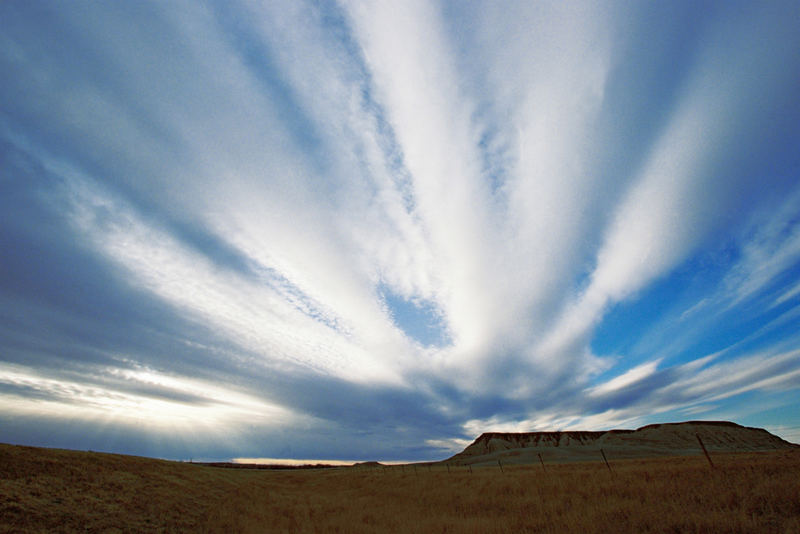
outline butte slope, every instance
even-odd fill
[[[710,452],[748,452],[800,448],[763,429],[748,427],[728,422],[691,421],[687,422],[648,425],[635,430],[532,432],[528,433],[484,433],[463,451],[444,462],[460,465],[496,464],[498,460],[510,464],[525,464],[539,462],[540,456],[544,462],[596,461],[601,459],[600,450],[610,459],[624,459],[662,456],[702,454],[697,435]]]

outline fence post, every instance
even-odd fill
[[[499,458],[497,461],[497,462],[500,468],[502,474],[503,472],[504,474],[504,472],[501,461],[500,460]]]
[[[537,453],[537,455],[539,459],[544,471],[546,472],[546,467],[543,461],[542,457],[540,453]]]
[[[613,470],[612,470],[604,452],[602,448],[601,447],[600,451],[606,465],[610,473],[611,472],[613,475]]]
[[[706,448],[698,433],[696,433],[696,437],[708,462],[709,462],[711,468],[714,469],[714,465]]]

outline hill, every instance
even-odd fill
[[[598,461],[601,457],[601,450],[610,458],[625,459],[696,454],[702,453],[698,435],[709,452],[751,452],[800,448],[760,428],[745,427],[732,422],[716,421],[690,421],[689,422],[648,425],[634,430],[536,432],[522,433],[503,433],[491,432],[482,434],[462,452],[445,461],[457,465],[477,465],[495,463],[501,458],[504,463],[521,464],[544,462],[566,462],[588,460]]]
[[[21,446],[0,444],[0,532],[146,532],[150,531],[189,532],[203,522],[209,512],[243,484],[258,477],[259,471],[244,469],[220,469],[202,465],[115,454]]]

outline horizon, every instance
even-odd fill
[[[378,458],[354,459],[327,459],[321,458],[311,459],[255,457],[217,458],[181,458],[143,457],[159,460],[173,461],[183,463],[225,463],[250,465],[306,467],[318,465],[329,467],[348,467],[363,463],[377,462],[382,465],[391,466],[422,464],[441,462],[448,460],[453,454],[444,457],[425,460],[385,460]],[[533,434],[540,433],[549,434],[594,432],[598,433],[617,432],[621,431],[634,432],[651,426],[691,424],[704,423],[732,425],[747,429],[766,430],[755,427],[747,427],[731,421],[707,420],[689,420],[649,424],[635,429],[631,428],[617,428],[589,431],[577,429],[573,430],[540,430],[528,432],[484,432],[478,435],[461,450],[455,452],[456,455],[463,452],[471,445],[476,444],[485,434]],[[65,449],[102,454],[120,454],[112,451],[106,451],[71,449]],[[800,443],[792,442],[777,436],[790,444],[800,446]]]
[[[766,430],[792,443],[800,442],[800,105],[799,3],[525,2],[496,6],[473,2],[364,3],[355,1],[193,2],[173,0],[130,4],[0,2],[0,327],[0,442],[167,458],[380,458],[384,461],[427,461],[460,451],[479,434],[492,431],[599,430],[696,419],[725,420]]]

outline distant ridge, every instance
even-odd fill
[[[600,449],[613,458],[637,458],[659,456],[697,454],[701,452],[698,435],[710,452],[749,452],[800,448],[761,428],[746,427],[728,421],[689,421],[676,423],[650,424],[634,430],[580,431],[561,431],[514,433],[487,432],[482,434],[463,451],[445,461],[457,464],[470,464],[493,463],[502,458],[506,463],[529,463],[541,461],[561,462],[597,459]]]

